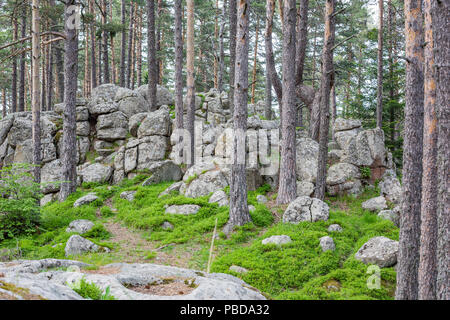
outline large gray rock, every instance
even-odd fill
[[[156,106],[159,107],[163,105],[174,105],[175,103],[174,97],[172,93],[167,89],[166,88],[159,85],[157,85],[156,102]],[[148,101],[148,85],[144,85],[135,90],[139,93]]]
[[[212,194],[209,200],[209,203],[216,203],[220,206],[218,207],[227,206],[229,203],[228,195],[222,190],[218,190]]]
[[[174,205],[167,207],[167,209],[165,211],[166,214],[170,214],[189,215],[196,214],[200,209],[201,207],[197,205],[192,205],[188,204],[190,205]]]
[[[308,181],[297,181],[297,196],[308,196],[308,197],[312,195],[315,187],[313,183]]]
[[[127,115],[128,118],[136,114],[148,111],[148,103],[140,93],[126,88],[118,88],[118,89],[114,98],[117,104],[120,111]]]
[[[315,198],[311,198],[306,196],[302,196],[297,198],[289,204],[283,215],[283,222],[297,224],[304,221],[315,222],[321,220],[326,221],[329,217],[329,208],[327,204],[319,199]]]
[[[385,267],[389,267],[395,265],[397,262],[398,247],[399,248],[398,242],[382,236],[369,239],[358,251],[355,255],[355,259],[359,260],[366,264],[375,264],[382,268]]]
[[[92,242],[78,235],[72,235],[66,243],[65,252],[66,257],[73,255],[78,255],[83,254],[89,252],[96,252],[100,250],[100,247]]]
[[[129,119],[129,124],[128,122],[129,130],[130,134],[134,137],[138,137],[137,136],[138,129],[142,123],[143,120],[147,117],[148,113],[139,113],[132,115]]]
[[[342,162],[334,164],[328,169],[326,182],[327,184],[327,189],[330,195],[355,194],[360,194],[362,191],[362,185],[360,180],[361,176],[359,168],[354,165],[347,163]]]
[[[378,213],[378,217],[382,218],[383,219],[392,221],[398,228],[399,225],[399,221],[400,217],[397,211],[398,210],[382,210]]]
[[[148,113],[147,117],[143,120],[142,120],[141,124],[137,130],[137,136],[140,138],[146,136],[160,135],[165,136],[170,136],[170,130],[171,120],[169,112],[165,109],[161,109],[154,112]]]
[[[53,193],[59,191],[61,182],[63,182],[62,171],[63,168],[60,159],[44,164],[41,170],[41,189],[44,194]]]
[[[170,160],[161,161],[157,162],[151,164],[146,168],[151,176],[143,182],[142,186],[146,186],[163,182],[174,181],[180,181],[183,175],[180,167]]]
[[[192,181],[186,181],[184,185],[180,189],[180,193],[184,194],[187,197],[195,198],[208,195],[212,192],[214,192],[222,189],[229,185],[228,180],[225,173],[220,170],[211,170],[199,175],[197,178],[195,175],[191,176],[194,177]],[[189,173],[187,171],[184,177]]]
[[[98,199],[98,196],[95,195],[95,193],[90,193],[80,198],[75,201],[73,206],[76,207],[77,207],[91,203]]]
[[[128,129],[128,118],[122,111],[118,111],[113,113],[98,116],[96,128],[97,132],[97,138],[101,140],[110,141],[123,140],[127,137]]]
[[[162,192],[158,197],[164,197],[162,196],[168,195],[173,192],[179,191],[183,183],[184,182],[180,181],[174,183]]]
[[[341,161],[353,164],[357,166],[387,166],[387,155],[384,144],[384,132],[379,128],[366,130],[357,134],[350,142],[341,159]]]
[[[387,208],[387,205],[386,200],[383,196],[379,196],[379,197],[372,198],[362,203],[362,208],[374,212],[382,210]]]
[[[168,151],[169,145],[169,137],[155,135],[151,136],[145,137],[140,140],[141,142],[138,147],[138,159],[137,170],[141,171],[144,170],[150,170],[150,167],[154,162],[164,160]]]
[[[358,134],[361,130],[359,129],[352,129],[352,130],[337,132],[334,134],[335,140],[337,144],[342,151],[347,151],[350,145],[350,144],[353,140]],[[340,155],[340,159],[343,155],[343,153]]]
[[[286,235],[275,235],[268,238],[263,239],[262,242],[263,245],[271,244],[280,245],[291,243],[292,241],[290,237]]]
[[[304,181],[315,182],[317,174],[317,170],[319,150],[319,144],[315,141],[309,138],[301,138],[297,140],[296,147],[296,166],[297,180]]]
[[[102,183],[109,182],[111,178],[113,173],[113,169],[112,167],[108,165],[104,165],[100,163],[95,163],[93,164],[88,166],[80,171],[79,174],[82,178],[83,183],[84,182],[91,183]]]
[[[392,170],[386,170],[379,184],[381,195],[385,197],[389,201],[395,204],[400,204],[402,199],[402,187],[394,171]]]
[[[78,219],[80,220],[75,220],[71,222],[66,230],[66,232],[75,232],[81,234],[83,234],[89,231],[94,227],[94,223],[92,221],[84,219]]]

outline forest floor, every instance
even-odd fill
[[[282,223],[281,218],[285,208],[276,206],[273,200],[277,197],[267,185],[249,193],[249,203],[257,208],[251,214],[253,222],[237,229],[228,238],[220,230],[215,240],[211,272],[223,272],[239,277],[262,292],[270,299],[393,299],[395,288],[395,268],[381,268],[381,288],[369,289],[367,285],[368,276],[367,266],[354,258],[354,254],[372,236],[385,236],[398,241],[398,229],[391,221],[379,219],[375,214],[361,208],[362,202],[379,194],[377,188],[366,189],[362,195],[356,198],[351,196],[327,197],[326,201],[330,207],[330,217],[328,221],[304,222],[297,225]],[[143,177],[139,176],[115,186],[99,185],[84,185],[63,203],[53,202],[41,208],[41,224],[36,234],[0,242],[0,261],[20,259],[67,258],[64,251],[65,243],[73,233],[64,232],[69,223],[77,219],[89,219],[95,223],[94,228],[82,236],[100,245],[110,248],[110,252],[91,253],[69,258],[92,264],[91,271],[113,262],[152,263],[189,268],[206,271],[216,218],[218,231],[228,220],[228,208],[208,203],[208,196],[196,199],[186,198],[176,192],[158,199],[159,194],[172,183],[141,187]],[[166,215],[164,206],[174,204],[196,204],[202,207],[197,214],[185,216],[177,215]],[[261,240],[274,235],[289,235],[293,242],[282,246],[269,245],[263,246]],[[90,192],[95,192],[99,199],[89,205],[73,208],[73,201]],[[319,245],[319,238],[330,235],[336,244],[336,250],[323,252]],[[122,191],[137,191],[133,202],[119,198]],[[232,264],[247,269],[248,273],[238,273],[228,270]],[[327,232],[328,226],[336,223],[343,228],[342,232]],[[256,202],[257,194],[264,194],[269,200],[266,205]],[[161,225],[166,221],[173,225],[173,229],[164,230]]]

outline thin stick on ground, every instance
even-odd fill
[[[216,217],[215,224],[215,225],[211,241],[211,244],[209,252],[209,256],[207,268],[207,273],[210,273],[210,268],[212,261],[212,257],[214,245],[214,241],[216,236],[217,224],[218,224],[218,220]]]

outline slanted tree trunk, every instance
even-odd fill
[[[383,104],[382,106],[383,84],[383,0],[378,0],[379,8],[379,19],[378,42],[378,58],[377,67],[377,104],[376,115],[377,119],[376,123],[378,128],[382,128],[382,112]]]
[[[40,89],[40,60],[41,56],[40,37],[40,21],[41,21],[39,12],[40,6],[40,0],[33,0],[32,3],[32,80],[32,130],[33,150],[34,180],[37,184],[41,182],[41,139],[40,135],[41,131],[40,124]]]
[[[418,272],[419,292],[419,299],[424,300],[436,300],[436,288],[437,266],[436,260],[437,238],[437,159],[437,130],[436,99],[433,48],[434,44],[433,39],[431,9],[431,0],[424,0],[424,29],[425,38],[424,55],[425,61],[424,68],[424,116],[423,139],[423,164],[422,187],[421,218],[420,259]]]
[[[331,87],[334,86],[333,81],[334,70],[333,59],[333,49],[335,37],[335,15],[334,17],[335,0],[326,0],[325,17],[325,23],[324,44],[322,56],[322,74],[320,92],[320,124],[319,147],[319,153],[317,177],[316,182],[315,197],[323,201],[325,196],[326,185],[327,165],[329,130],[329,125],[330,93]]]
[[[420,225],[422,170],[423,114],[423,96],[424,92],[423,61],[423,22],[420,0],[405,0],[405,21],[406,47],[405,52],[407,61],[406,68],[405,103],[403,158],[403,192],[402,213],[400,217],[400,227],[396,296],[396,300],[416,300],[418,296],[418,277],[420,234]]]
[[[5,118],[7,114],[7,110],[6,93],[6,89],[4,88],[2,88],[2,117]]]
[[[298,32],[296,46],[296,80],[297,84],[303,83],[303,76],[304,64],[306,55],[308,28],[307,30],[308,22],[308,18],[309,0],[301,0],[300,2],[299,11]]]
[[[194,65],[195,54],[194,39],[194,0],[187,0],[187,109],[187,115],[186,128],[189,133],[190,138],[189,145],[185,148],[189,148],[188,151],[186,161],[188,166],[192,166],[194,164],[195,154],[194,155],[195,148],[195,144],[194,140],[195,134],[194,130],[195,112],[195,88]]]
[[[236,50],[236,43],[237,21],[237,0],[231,0],[229,8],[229,27],[230,31],[229,40],[230,62],[229,79],[229,101],[231,114],[233,114],[234,106],[234,92],[235,72]]]
[[[259,16],[258,16],[256,25],[255,36],[255,42],[254,57],[254,61],[252,75],[251,97],[251,103],[254,104],[255,102],[256,79],[257,71],[257,65],[258,49],[259,29]]]
[[[64,114],[62,151],[63,182],[61,185],[59,200],[64,201],[72,193],[76,190],[77,182],[77,176],[76,172],[77,158],[76,123],[76,100],[77,86],[78,64],[78,36],[76,28],[70,23],[73,12],[73,7],[76,3],[76,0],[67,0],[65,6],[65,33],[66,37],[65,42],[65,56],[64,60],[65,68],[64,72],[65,74],[65,105]]]
[[[230,203],[229,220],[224,229],[225,234],[229,234],[235,226],[241,226],[251,221],[247,201],[247,186],[246,169],[245,152],[248,110],[247,102],[248,100],[248,71],[249,31],[248,26],[249,22],[250,0],[239,0],[237,19],[236,59],[235,72],[235,85],[233,122],[234,122],[233,156],[231,172],[230,195]]]
[[[268,71],[272,85],[275,90],[278,102],[281,110],[282,102],[282,85],[275,68],[275,64],[273,52],[272,39],[273,19],[275,7],[275,0],[267,0],[266,5],[266,21],[265,40],[266,62],[266,67]]]
[[[270,77],[268,73],[268,69],[266,67],[265,86],[265,102],[264,115],[267,120],[271,120],[272,118],[272,86]],[[266,66],[267,64],[267,55],[266,57]]]
[[[19,88],[18,107],[18,111],[21,112],[25,111],[25,86],[26,88],[25,79],[25,65],[26,53],[22,53],[20,57],[19,81]],[[23,10],[21,20],[21,38],[24,38],[26,35],[26,31],[27,13],[26,6]]]
[[[296,4],[295,0],[284,0],[283,47],[282,73],[283,77],[282,81],[283,87],[281,115],[281,134],[282,138],[281,145],[281,158],[279,180],[279,186],[277,200],[277,204],[285,204],[289,203],[295,199],[297,195],[296,174],[296,99],[295,70],[292,66],[292,62],[295,61],[296,49],[296,36],[295,32],[296,26]]]
[[[125,29],[126,17],[126,5],[125,0],[121,0],[121,23],[124,28],[121,34],[121,46],[120,67],[120,82],[119,82],[121,87],[125,87],[126,85],[126,71],[125,67],[126,53],[126,33]]]
[[[155,5],[154,0],[147,0],[147,6],[148,28],[148,94],[149,110],[152,111],[156,110],[157,75],[156,74],[157,70],[156,59],[155,31]]]
[[[447,104],[450,100],[450,68],[449,64],[450,58],[450,34],[448,30],[450,29],[450,6],[449,1],[432,1],[432,21],[433,39],[435,44],[434,51],[434,58],[436,86],[436,105],[438,121],[437,165],[438,179],[438,206],[437,210],[438,222],[437,265],[436,298],[440,300],[450,300],[450,286],[448,253],[450,252],[449,230],[450,220],[450,199],[448,190],[450,189],[449,167],[450,151],[449,143],[450,139],[450,109]]]

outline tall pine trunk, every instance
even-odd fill
[[[258,46],[259,32],[259,16],[258,16],[256,25],[255,36],[255,40],[254,59],[252,75],[251,97],[251,103],[254,104],[255,102],[256,79],[257,71]]]
[[[40,7],[40,0],[33,0],[32,3],[32,93],[32,132],[33,150],[34,180],[37,184],[41,182],[41,139],[40,135],[41,131],[40,122],[40,103],[41,105],[40,96],[41,92],[40,83],[40,60],[41,56],[40,37],[40,23],[41,21],[39,13]]]
[[[449,230],[450,220],[450,199],[448,190],[450,189],[450,178],[449,174],[450,158],[450,149],[449,145],[450,137],[450,109],[447,104],[450,100],[450,68],[449,64],[450,58],[450,35],[448,30],[450,29],[450,6],[449,1],[432,1],[432,25],[434,42],[436,45],[434,51],[434,63],[436,67],[436,104],[438,119],[438,153],[437,171],[439,172],[438,179],[438,206],[437,210],[438,218],[438,231],[439,237],[437,245],[437,265],[438,271],[436,285],[436,291],[437,299],[442,300],[450,300],[450,294],[449,263],[448,254],[450,251]]]
[[[125,67],[126,53],[126,33],[125,29],[126,17],[126,5],[125,0],[121,0],[121,23],[124,29],[122,30],[121,35],[121,46],[120,67],[120,82],[119,80],[120,87],[125,87],[126,85],[126,72]]]
[[[233,147],[233,157],[231,169],[230,198],[229,220],[224,230],[225,233],[230,233],[234,226],[241,226],[251,221],[247,201],[246,161],[245,157],[246,139],[248,108],[247,104],[248,98],[248,70],[249,32],[248,28],[249,22],[250,0],[239,0],[237,19],[236,59],[235,70],[235,79],[234,105],[233,124],[234,132]]]
[[[296,36],[295,32],[296,26],[296,9],[295,0],[284,0],[283,13],[284,11],[283,36],[283,55],[282,72],[283,76],[282,81],[283,86],[282,91],[281,126],[281,134],[282,138],[281,145],[281,157],[278,195],[276,200],[278,204],[285,204],[289,203],[295,199],[297,195],[296,176],[296,103],[295,69],[292,66],[292,62],[295,61],[296,49]]]
[[[176,128],[179,135],[179,142],[180,151],[178,155],[180,159],[179,158],[181,164],[183,160],[183,149],[181,146],[183,140],[182,129],[184,128],[183,117],[184,108],[183,107],[183,77],[182,73],[183,65],[183,52],[182,29],[182,0],[175,0],[174,8],[175,12],[175,30],[174,34],[175,46],[175,104]]]
[[[78,64],[78,36],[76,28],[72,25],[68,23],[73,14],[73,10],[76,0],[68,0],[65,5],[65,55],[64,59],[65,71],[65,104],[63,130],[62,155],[62,164],[63,170],[62,174],[64,183],[62,183],[59,197],[60,201],[64,201],[72,193],[76,190],[77,182],[76,168],[77,162],[76,117],[76,100],[77,86]]]
[[[96,87],[97,87],[98,83],[97,73],[96,54],[96,50],[95,31],[95,27],[94,23],[92,23],[90,28],[91,34],[91,83],[92,89]],[[90,11],[93,16],[95,17],[95,13],[94,0],[91,0],[89,3],[90,7]]]
[[[282,85],[275,68],[275,64],[273,52],[272,39],[273,19],[275,7],[275,0],[267,0],[266,5],[266,19],[265,42],[266,64],[266,68],[271,80],[272,85],[275,90],[278,102],[281,110],[282,102]]]
[[[128,46],[128,57],[126,79],[126,86],[127,88],[131,88],[131,83],[132,63],[132,53],[133,35],[134,9],[134,4],[132,0],[130,3],[130,18],[129,25]],[[149,72],[149,76],[150,78],[150,74]]]
[[[219,92],[223,92],[223,77],[225,66],[225,64],[224,57],[225,59],[224,44],[225,20],[225,16],[227,5],[227,0],[224,0],[222,9],[221,18],[221,22],[219,34],[219,67],[218,84],[218,88]]]
[[[25,79],[25,65],[26,53],[22,53],[20,57],[19,81],[19,90],[18,105],[18,109],[17,111],[21,112],[25,111],[25,86],[26,88]],[[26,35],[27,12],[26,7],[25,6],[23,10],[21,20],[21,38],[24,38]]]
[[[148,31],[148,97],[149,107],[150,111],[154,111],[156,108],[157,76],[156,74],[157,70],[156,57],[155,32],[155,5],[154,0],[147,0]]]
[[[334,72],[333,59],[333,49],[335,37],[335,15],[334,17],[335,0],[326,0],[325,17],[325,23],[324,44],[322,56],[322,74],[320,92],[320,123],[319,146],[319,154],[317,176],[316,182],[315,197],[324,201],[326,186],[327,164],[330,116],[329,112],[330,108],[330,92],[333,85],[333,76]]]
[[[406,74],[404,120],[403,170],[403,190],[402,213],[400,217],[400,225],[399,248],[397,270],[396,300],[416,300],[418,296],[418,277],[420,234],[420,227],[422,168],[423,117],[424,87],[423,62],[423,22],[420,0],[405,0],[405,23],[406,47],[405,52],[407,61],[406,68]]]
[[[103,52],[102,56],[103,60],[103,82],[105,83],[109,83],[111,82],[109,66],[108,42],[108,32],[105,28],[105,27],[107,23],[107,0],[103,0],[102,3],[102,25],[104,29],[102,34],[103,48]]]
[[[383,0],[378,0],[379,8],[379,26],[378,35],[377,68],[377,98],[376,119],[376,123],[378,128],[382,128],[382,111],[383,105],[382,107],[383,83]]]
[[[10,112],[17,112],[17,63],[17,59],[15,55],[12,59],[13,59],[12,66],[12,74],[11,95],[11,108]],[[13,40],[16,41],[18,37],[18,27],[17,20],[14,16],[13,21]]]
[[[229,97],[230,110],[233,115],[234,107],[234,92],[235,72],[236,50],[236,43],[237,21],[237,0],[230,0],[229,11],[229,33],[230,31],[229,40],[230,61],[229,80]]]
[[[186,160],[188,166],[194,165],[195,153],[194,155],[195,148],[195,144],[194,140],[195,134],[194,130],[195,114],[195,88],[194,65],[195,54],[194,39],[194,0],[187,0],[187,70],[187,119],[186,124],[190,139],[189,144],[186,148],[188,148],[188,158],[184,160]]]
[[[424,81],[424,116],[423,139],[423,164],[422,187],[421,220],[420,259],[418,275],[419,287],[419,299],[424,300],[432,300],[436,299],[436,287],[437,265],[436,260],[437,238],[437,164],[437,126],[436,103],[436,86],[434,69],[432,20],[431,13],[431,0],[425,0],[424,3],[424,31],[425,37],[424,56],[425,60]]]

